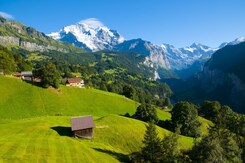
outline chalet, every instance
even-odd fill
[[[80,88],[82,88],[84,85],[84,81],[80,78],[77,77],[73,78],[68,78],[66,82],[66,86],[76,86]]]
[[[33,81],[33,75],[32,71],[23,71],[22,70],[21,75],[22,80],[29,81]]]
[[[74,135],[74,137],[79,138],[92,138],[93,136],[93,128],[95,127],[94,122],[92,118],[92,116],[84,116],[80,117],[77,117],[71,118],[71,129]]]

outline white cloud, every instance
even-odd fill
[[[1,16],[6,19],[13,19],[15,18],[11,15],[7,13],[0,11],[0,16]]]
[[[102,27],[100,26],[104,27],[104,24],[97,19],[95,18],[90,18],[83,20],[78,23],[81,24],[85,24],[91,27],[95,28],[98,27]]]

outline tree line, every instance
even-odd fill
[[[162,139],[160,139],[156,130],[156,125],[159,125],[156,110],[153,106],[145,105],[140,105],[137,109],[133,117],[143,121],[148,122],[143,142],[144,146],[142,147],[141,151],[133,153],[129,156],[131,162],[151,162],[156,163],[161,162],[172,163],[176,162],[197,163],[202,162],[207,163],[211,162],[224,163],[228,163],[232,162],[237,163],[241,163],[245,161],[245,116],[234,112],[227,106],[223,106],[217,101],[204,101],[201,106],[198,107],[191,103],[187,102],[180,102],[176,103],[171,111],[172,116],[170,123],[173,134],[167,135]],[[195,138],[194,144],[191,150],[180,150],[178,144],[178,134],[189,136]],[[214,122],[214,126],[210,126],[208,135],[203,135],[200,131],[200,124],[197,118],[198,114]]]

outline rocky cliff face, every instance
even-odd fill
[[[64,49],[55,47],[54,46],[46,45],[48,46],[40,45],[39,45],[35,43],[24,41],[23,41],[19,38],[18,37],[6,36],[0,36],[0,44],[4,46],[19,46],[30,51],[42,51],[53,50],[67,53],[68,51]]]
[[[223,105],[227,105],[237,112],[245,113],[245,72],[244,74],[245,66],[245,42],[241,42],[241,43],[233,45],[228,45],[221,49],[215,52],[212,56],[205,64],[202,72],[199,73],[194,77],[181,81],[177,81],[175,85],[172,87],[175,94],[177,100],[184,100],[191,101],[195,103],[200,103],[206,100],[216,100],[220,101]],[[172,84],[170,80],[170,85]]]
[[[0,16],[0,44],[4,46],[18,46],[22,48],[26,49],[30,51],[42,51],[53,50],[63,52],[67,52],[75,46],[65,44],[61,42],[59,42],[47,36],[43,33],[38,31],[31,27],[28,27],[20,23],[14,21],[8,20],[5,19]]]
[[[210,96],[206,98],[210,98],[214,100],[218,100],[222,102],[224,104],[226,104],[230,106],[236,111],[244,113],[245,111],[243,108],[245,108],[245,102],[244,104],[245,96],[245,83],[243,83],[241,79],[240,79],[233,73],[226,73],[218,69],[210,69],[206,66],[203,71],[198,77],[201,84],[201,90],[206,94]]]
[[[20,39],[16,37],[6,36],[0,36],[0,44],[4,46],[12,45],[15,46],[19,46],[20,40]]]
[[[145,59],[144,64],[155,69],[155,75],[154,79],[159,79],[161,76],[160,72],[161,73],[160,69],[164,69],[168,70],[170,69],[170,65],[162,48],[148,41],[147,41],[140,39],[134,39],[126,41],[125,41],[122,43],[115,46],[113,50],[123,52],[133,52],[141,54],[145,56]]]
[[[198,75],[198,79],[200,82],[200,86],[202,93],[206,94],[207,99],[215,99],[219,100],[225,104],[229,105],[235,110],[242,113],[245,113],[245,76],[244,72],[245,60],[245,42],[235,45],[229,45],[221,49],[214,53],[211,59],[206,63],[202,72]]]

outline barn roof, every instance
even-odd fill
[[[77,77],[75,78],[69,78],[67,79],[67,83],[70,83],[68,84],[73,83],[81,83],[82,81],[82,79]]]
[[[21,74],[23,76],[32,76],[33,75],[32,71],[22,71]]]
[[[77,117],[71,118],[71,123],[72,131],[80,130],[82,129],[93,128],[95,127],[94,122],[92,118],[92,116],[84,116],[80,117]]]

